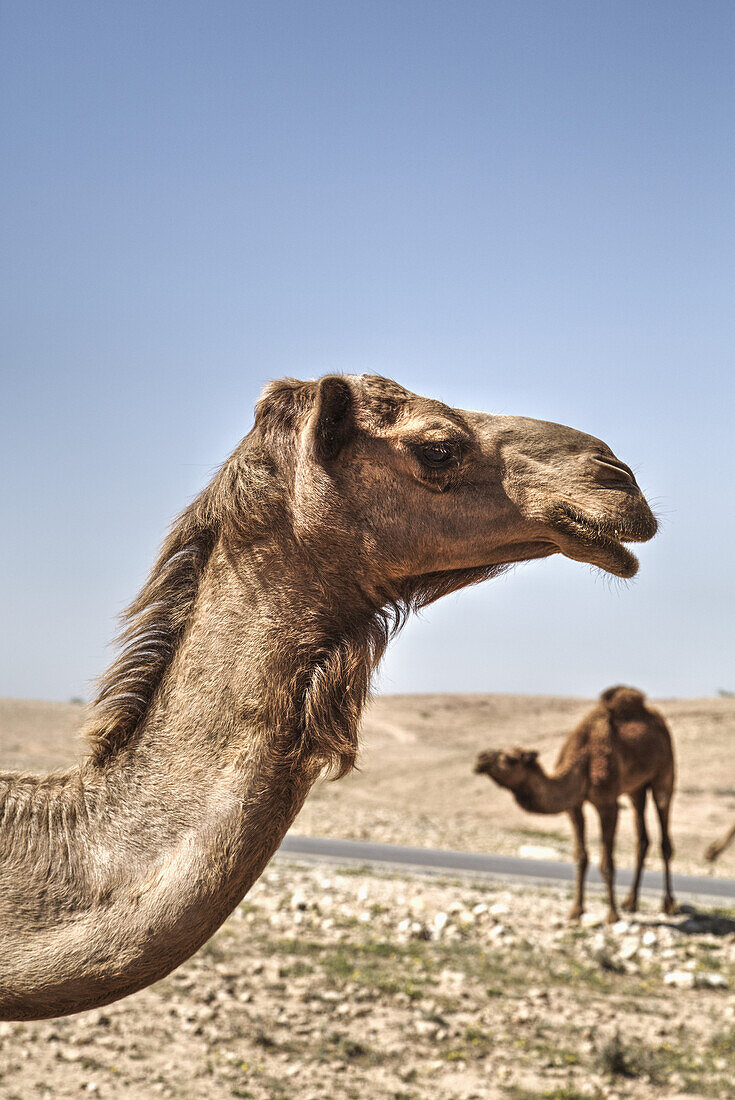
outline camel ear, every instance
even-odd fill
[[[538,752],[534,750],[529,751],[523,751],[521,755],[522,762],[527,765],[532,765],[536,763],[538,759]]]
[[[314,409],[310,424],[310,433],[315,456],[322,463],[334,460],[354,432],[353,399],[351,388],[344,378],[337,376],[327,376],[319,380]]]

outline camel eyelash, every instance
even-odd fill
[[[456,466],[461,458],[461,447],[455,440],[437,440],[433,441],[411,442],[409,446],[421,464],[427,471],[436,472],[442,472]]]

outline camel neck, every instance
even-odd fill
[[[521,787],[514,790],[514,797],[521,807],[530,812],[544,814],[554,814],[567,811],[583,799],[585,787],[585,768],[578,762],[570,766],[556,771],[549,776],[538,764],[529,772]]]
[[[362,616],[319,603],[319,579],[306,573],[305,583],[296,584],[296,565],[270,551],[267,563],[257,547],[234,560],[219,546],[207,567],[187,629],[137,735],[101,763],[89,761],[58,783],[24,781],[35,829],[32,838],[0,834],[16,859],[16,888],[21,881],[25,913],[32,913],[33,937],[26,925],[16,928],[21,899],[0,901],[0,914],[10,931],[5,963],[0,963],[0,1008],[15,1018],[57,1015],[110,1002],[160,978],[193,953],[214,932],[256,880],[282,840],[324,764],[354,752],[357,724],[375,655]],[[314,733],[316,726],[327,734],[325,744]],[[17,874],[21,849],[27,866]],[[346,627],[340,632],[334,624],[341,617]],[[20,777],[8,791],[15,798]],[[5,1005],[2,990],[11,990]]]

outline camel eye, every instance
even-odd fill
[[[437,442],[422,445],[420,449],[420,458],[426,465],[432,468],[441,468],[447,466],[456,456],[456,449],[452,443]]]

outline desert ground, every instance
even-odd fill
[[[735,911],[699,903],[668,919],[657,914],[657,899],[645,896],[642,912],[610,928],[602,924],[603,900],[593,893],[582,925],[567,925],[568,890],[309,865],[279,857],[215,937],[191,960],[162,983],[103,1010],[48,1022],[0,1024],[0,1097],[238,1097],[316,1100],[335,1098],[418,1100],[627,1098],[732,1097],[735,1093]],[[571,846],[566,817],[530,817],[470,767],[479,748],[519,745],[540,749],[543,763],[551,765],[563,737],[591,701],[533,696],[379,696],[365,715],[360,771],[339,782],[318,785],[294,826],[297,833],[512,854],[542,848],[559,858],[570,858]],[[675,735],[680,775],[673,813],[675,869],[708,874],[700,853],[735,817],[735,699],[657,700]],[[0,769],[40,771],[69,765],[83,749],[77,734],[85,713],[79,705],[0,700]],[[617,863],[631,866],[631,814],[623,813]],[[712,873],[735,879],[735,850],[729,851]],[[657,865],[655,824],[651,819],[651,865]]]

